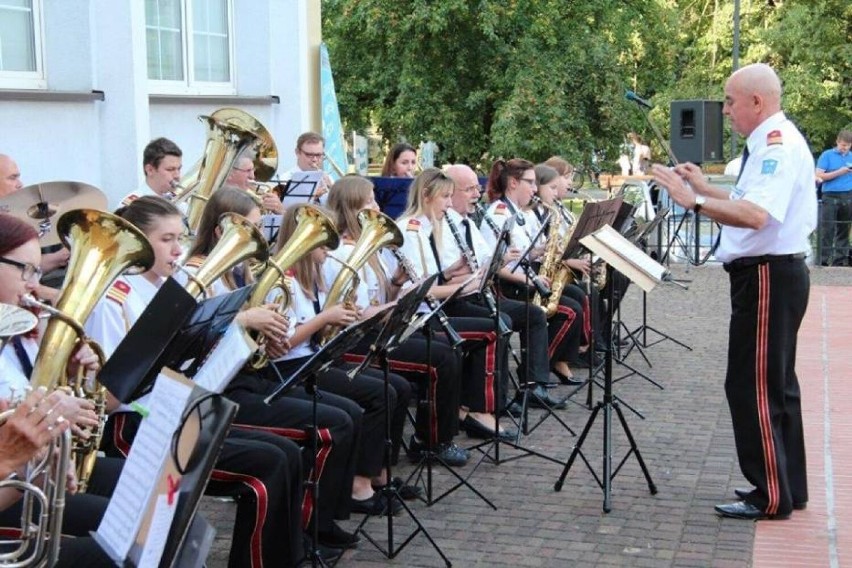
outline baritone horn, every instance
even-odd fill
[[[91,400],[99,417],[99,426],[94,429],[88,439],[74,438],[75,465],[81,491],[84,491],[89,480],[105,422],[106,388],[94,381],[86,379],[81,373],[71,385],[66,373],[66,367],[78,344],[88,344],[103,363],[105,358],[99,346],[84,333],[83,326],[95,305],[116,278],[124,272],[139,273],[150,268],[154,262],[154,252],[145,235],[129,222],[112,214],[90,209],[79,209],[66,212],[58,221],[57,230],[62,241],[71,251],[65,278],[55,307],[45,305],[31,297],[24,297],[25,304],[47,312],[50,316],[31,375],[31,384],[34,388],[43,387],[50,391],[58,387],[71,388],[76,395]]]
[[[297,224],[293,234],[282,247],[269,261],[266,270],[261,274],[247,303],[247,307],[258,307],[267,304],[270,294],[277,292],[271,303],[277,304],[276,312],[283,315],[291,304],[290,292],[285,282],[286,271],[296,262],[318,247],[325,247],[335,250],[339,245],[339,234],[332,219],[320,209],[311,205],[303,204],[298,206],[294,213]],[[255,341],[259,347],[249,364],[255,369],[260,369],[266,366],[269,360],[263,349],[266,339],[262,334],[256,334]]]
[[[354,303],[354,296],[358,283],[357,271],[377,252],[384,247],[399,248],[404,242],[404,236],[393,220],[386,215],[372,209],[363,209],[357,216],[361,229],[361,234],[354,246],[349,256],[343,264],[344,270],[338,273],[327,294],[323,309],[333,306],[341,302]],[[319,333],[321,344],[326,344],[339,330],[339,326],[328,326]]]

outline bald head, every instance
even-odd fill
[[[732,74],[725,85],[725,107],[723,112],[731,119],[732,127],[737,133],[747,136],[765,120],[781,110],[781,100],[782,88],[780,80],[774,70],[766,64],[758,63],[743,67]]]
[[[462,215],[465,216],[473,212],[473,203],[479,199],[480,193],[479,180],[476,174],[469,166],[461,164],[455,164],[447,167],[444,171],[447,176],[453,180],[455,188],[452,197],[452,208]]]
[[[0,154],[0,198],[4,197],[24,187],[21,181],[20,171],[15,161],[10,157],[4,154]]]

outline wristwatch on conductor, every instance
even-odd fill
[[[694,204],[693,208],[693,212],[697,215],[699,214],[702,207],[706,201],[706,197],[702,195],[696,195]]]

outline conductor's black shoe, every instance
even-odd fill
[[[563,400],[558,400],[552,397],[543,386],[537,384],[531,392],[528,401],[529,406],[539,408],[548,408],[554,410],[558,410],[566,408],[566,402]]]
[[[460,427],[467,432],[467,435],[472,438],[485,439],[487,440],[495,437],[495,431],[480,422],[468,414],[461,423]],[[516,436],[516,432],[512,432],[507,430],[500,430],[496,437],[504,441],[513,440]]]
[[[415,485],[406,485],[404,481],[399,477],[394,477],[391,483],[391,486],[403,500],[413,500],[421,498],[423,494],[423,490],[419,487]],[[373,489],[378,492],[384,490],[385,486],[379,485],[373,485]]]
[[[356,534],[348,532],[332,521],[331,527],[327,529],[323,529],[318,532],[318,541],[320,545],[328,548],[342,550],[353,548],[360,542],[360,538]]]
[[[388,499],[381,493],[375,492],[371,497],[363,500],[351,499],[351,511],[354,513],[364,514],[377,516],[387,514],[388,506]],[[395,499],[390,499],[394,516],[402,510],[402,505]]]
[[[748,502],[744,500],[726,504],[716,505],[714,508],[717,513],[724,517],[748,520],[781,520],[789,518],[790,514],[767,514],[762,510]]]
[[[554,369],[550,370],[559,380],[562,385],[573,386],[578,386],[583,385],[585,381],[577,379],[571,375],[570,377]]]
[[[738,488],[734,490],[735,495],[743,500],[754,491],[752,489],[742,488]],[[795,500],[792,504],[792,508],[795,510],[805,510],[807,507],[807,501],[801,502],[795,502]]]

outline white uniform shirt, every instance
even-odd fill
[[[291,292],[291,303],[285,315],[289,319],[290,329],[289,334],[291,337],[297,327],[316,317],[317,313],[314,303],[306,294],[294,276],[287,275],[285,282]],[[282,361],[310,356],[314,354],[315,350],[309,339],[294,347],[286,354],[274,361]],[[325,292],[319,292],[318,297],[320,310],[325,303]]]
[[[516,219],[510,235],[511,245],[523,252],[529,247],[532,239],[540,227],[534,213],[530,211],[521,211],[518,206],[510,201],[497,200],[489,205],[486,213],[501,231],[507,220],[514,215]],[[493,248],[496,246],[496,236],[489,230],[482,233],[488,245]],[[517,263],[513,262],[508,265],[511,270]]]
[[[486,267],[490,262],[494,252],[493,247],[488,244],[477,226],[470,218],[464,217],[454,210],[450,209],[446,213],[442,229],[442,245],[439,249],[442,265],[446,267],[450,266],[461,258],[462,252],[460,247],[453,235],[449,225],[450,218],[454,223],[465,246],[468,246],[465,238],[465,222],[469,224],[475,259],[479,268]]]
[[[416,278],[422,279],[438,272],[438,268],[429,239],[432,234],[432,222],[424,215],[416,217],[401,217],[396,222],[403,233],[405,240],[400,250],[410,262],[416,272]]]
[[[759,230],[727,226],[723,228],[716,256],[721,262],[730,262],[741,257],[790,254],[806,252],[810,249],[808,238],[817,224],[817,202],[815,189],[815,170],[814,161],[807,144],[798,129],[780,112],[768,118],[751,133],[746,142],[749,149],[749,156],[734,190],[731,194],[730,199],[745,199],[758,205],[768,212],[769,218],[765,226]]]
[[[7,400],[18,399],[24,395],[25,389],[30,384],[23,367],[10,340],[0,356],[0,399]],[[38,339],[24,337],[20,340],[29,360],[30,364],[34,363],[39,347]]]
[[[141,275],[126,275],[118,278],[97,303],[85,324],[86,333],[96,341],[102,348],[107,358],[111,356],[130,329],[138,320],[156,294],[162,282],[154,284]]]
[[[388,301],[386,292],[383,288],[379,278],[368,261],[358,271],[358,276],[360,280],[356,293],[355,303],[358,308],[363,310],[372,305],[380,305]],[[332,260],[326,260],[323,266],[323,274],[326,285],[330,289],[335,279],[343,271],[349,272],[341,264]],[[354,247],[354,241],[344,242],[335,250],[329,251],[329,255],[346,263]],[[381,255],[377,254],[380,264],[386,276],[388,274],[387,267]]]

